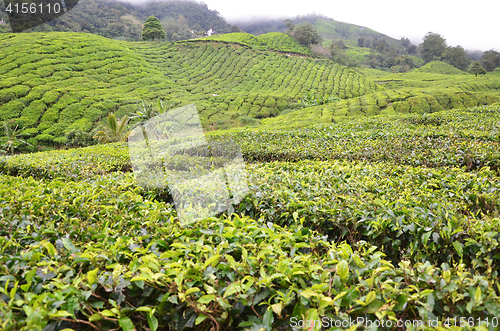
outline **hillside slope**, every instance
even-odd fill
[[[431,73],[443,74],[452,75],[466,75],[467,73],[457,68],[456,68],[449,64],[441,61],[431,61],[423,66],[417,70],[418,72]]]
[[[119,116],[134,114],[141,99],[153,101],[159,98],[179,105],[196,104],[204,129],[209,130],[254,124],[259,120],[267,127],[303,126],[311,124],[337,122],[351,117],[414,112],[421,113],[493,103],[500,100],[500,75],[494,72],[480,78],[467,74],[442,74],[416,71],[404,74],[392,74],[378,70],[362,69],[355,70],[327,61],[291,53],[302,48],[286,35],[277,33],[256,37],[244,34],[229,34],[222,37],[172,43],[156,42],[131,42],[111,40],[93,34],[52,32],[25,34],[0,34],[0,46],[3,50],[0,56],[0,121],[12,120],[21,127],[32,145],[47,144],[58,145],[66,142],[66,133],[75,130],[89,133],[113,111]],[[337,95],[342,101],[297,110],[297,103],[307,92],[316,96]]]
[[[484,77],[475,77],[457,69],[445,63],[439,62],[437,63],[429,63],[422,71],[418,70],[408,73],[388,73],[380,70],[368,69],[359,70],[368,78],[372,79],[379,85],[381,90],[329,104],[309,107],[270,119],[262,120],[263,126],[274,127],[290,127],[305,126],[318,123],[329,123],[347,120],[353,117],[363,117],[383,114],[408,113],[431,113],[443,110],[460,109],[482,105],[490,104],[500,101],[500,74],[490,73]]]
[[[134,42],[115,41],[91,34],[77,33],[51,32],[26,34],[0,34],[0,46],[3,50],[0,59],[0,72],[3,78],[0,84],[0,120],[15,120],[31,138],[31,143],[65,143],[65,134],[73,129],[88,132],[110,112],[116,112],[119,117],[134,112],[140,99],[152,100],[159,98],[184,104],[196,103],[203,124],[208,129],[238,125],[259,118],[275,116],[308,91],[314,91],[320,94],[337,94],[343,98],[351,98],[379,90],[375,82],[352,70],[329,61],[318,61],[311,58],[281,54],[275,51],[262,51],[240,45],[208,41],[172,43]]]
[[[283,33],[272,32],[257,36],[257,37],[247,33],[232,33],[220,35],[214,35],[198,39],[189,40],[190,42],[203,41],[216,41],[236,44],[254,49],[263,50],[268,50],[293,53],[305,55],[311,55],[311,51],[309,48],[298,43],[291,37]]]
[[[166,21],[177,20],[182,15],[186,21],[182,28],[186,32],[193,30],[198,31],[206,31],[211,28],[222,33],[228,33],[231,27],[217,11],[209,9],[206,4],[193,1],[159,1],[140,4],[133,4],[112,0],[79,0],[77,6],[66,14],[46,24],[33,28],[33,31],[59,31],[88,32],[106,37],[127,40],[141,40],[142,25],[149,16],[154,15],[162,21],[167,29]],[[3,2],[0,2],[0,19],[8,21]],[[0,25],[0,32],[10,32],[6,25]]]
[[[327,44],[334,40],[349,40],[355,42],[361,37],[372,40],[376,37],[379,40],[385,40],[388,45],[401,46],[401,41],[388,36],[373,30],[367,27],[360,26],[353,24],[337,21],[333,19],[322,16],[314,15],[298,16],[292,19],[295,26],[307,22],[311,23],[325,42]],[[235,21],[230,23],[236,24],[244,31],[255,35],[259,35],[271,32],[287,32],[287,28],[282,19],[277,19],[273,20],[251,21]]]

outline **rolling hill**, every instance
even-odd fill
[[[315,29],[324,40],[324,44],[328,44],[333,40],[338,40],[351,41],[356,43],[360,37],[371,40],[375,38],[386,41],[388,45],[393,45],[397,47],[401,46],[401,41],[375,31],[367,27],[360,26],[339,21],[319,15],[304,15],[292,19],[295,26],[307,22],[311,23]],[[288,28],[283,22],[284,19],[275,19],[277,20],[233,21],[229,22],[235,24],[241,29],[248,33],[255,35],[259,35],[271,32],[286,32]]]
[[[15,119],[35,141],[63,143],[65,133],[73,129],[90,131],[94,125],[110,112],[115,111],[120,116],[134,112],[140,99],[152,100],[158,98],[179,102],[183,104],[196,102],[203,124],[208,128],[241,125],[240,117],[261,118],[275,116],[308,91],[313,90],[323,93],[337,94],[344,98],[362,95],[380,88],[373,81],[352,70],[327,61],[318,61],[306,56],[278,53],[275,49],[284,46],[283,52],[304,50],[286,35],[272,35],[268,38],[261,37],[258,49],[233,43],[218,42],[210,40],[173,43],[130,42],[112,41],[93,34],[52,32],[25,34],[0,34],[0,44],[3,49],[0,65],[0,72],[4,77],[0,86],[0,119],[5,120]]]
[[[463,316],[479,330],[496,330],[500,308],[500,102],[500,70],[478,77],[455,70],[445,63],[434,62],[406,73],[345,67],[328,60],[314,58],[308,50],[283,33],[272,32],[257,36],[241,33],[170,43],[111,40],[94,34],[69,32],[0,33],[0,120],[6,125],[20,125],[35,149],[49,146],[49,151],[0,156],[0,329],[5,330],[205,330],[229,331],[306,329],[320,331],[319,321],[328,320],[334,331],[353,321],[411,329],[405,321],[430,321],[429,330],[443,330]],[[206,134],[207,146],[217,149],[229,141],[241,151],[245,171],[228,172],[207,184],[205,173],[181,182],[190,198],[190,204],[178,205],[170,176],[176,168],[184,178],[190,168],[199,174],[205,164],[213,171],[220,158],[183,142],[168,159],[162,151],[155,155],[164,159],[147,165],[157,176],[152,187],[138,182],[133,152],[125,141],[63,150],[67,132],[91,132],[113,111],[120,117],[135,111],[141,99],[153,102],[158,98],[183,105],[196,103]],[[248,188],[237,202],[188,224],[181,222],[182,213],[201,201],[200,210],[221,202],[202,187],[227,186],[227,193],[238,194],[229,183],[236,178]],[[0,133],[1,149],[9,142]]]
[[[282,33],[269,33],[256,37],[248,34],[238,33],[173,43],[157,42],[131,42],[111,40],[93,34],[64,32],[24,34],[0,34],[1,59],[0,70],[3,78],[0,84],[0,120],[15,120],[34,146],[66,143],[66,133],[72,131],[91,132],[109,113],[114,112],[120,117],[134,113],[140,100],[154,100],[158,98],[183,105],[195,103],[206,130],[256,124],[260,120],[266,126],[302,126],[317,123],[330,123],[356,116],[370,116],[387,113],[421,113],[493,103],[499,100],[500,78],[496,72],[483,77],[476,77],[451,70],[449,65],[442,63],[431,63],[422,69],[407,74],[393,74],[376,70],[347,68],[328,60],[316,59],[310,56],[309,50]],[[297,101],[302,99],[307,92],[315,98],[334,94],[342,101],[298,109]],[[442,67],[447,69],[444,76]]]

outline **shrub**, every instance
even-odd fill
[[[255,119],[255,118],[245,115],[241,115],[243,116],[238,117],[238,119],[241,123],[242,125],[246,125],[245,126],[258,124],[258,120]]]

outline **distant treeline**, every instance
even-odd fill
[[[86,32],[101,35],[105,37],[126,40],[141,40],[142,24],[149,16],[153,15],[162,21],[169,39],[189,39],[190,35],[198,36],[211,29],[220,33],[227,33],[231,31],[231,27],[217,11],[208,9],[207,4],[189,1],[150,2],[138,5],[110,0],[80,0],[77,6],[68,13],[55,20],[32,29],[26,32],[49,31],[63,31]],[[7,22],[7,17],[1,2],[0,7],[0,18]],[[0,32],[10,32],[6,25],[0,24]]]

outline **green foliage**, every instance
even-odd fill
[[[143,31],[142,29],[141,35],[143,40],[147,40],[152,39],[152,41],[155,41],[155,37],[158,41],[158,39],[165,39],[166,37],[164,29],[159,19],[153,16],[149,16],[144,24]]]
[[[169,105],[164,104],[162,99],[157,99],[157,108],[155,109],[152,103],[150,103],[144,100],[141,100],[141,104],[137,106],[138,110],[135,113],[131,114],[130,119],[134,119],[138,118],[139,122],[136,125],[146,121],[173,108],[176,106],[176,102],[173,102]]]
[[[443,55],[447,49],[446,40],[442,36],[436,33],[429,32],[424,38],[423,42],[420,46],[420,51],[426,64],[432,61],[438,61],[442,60]]]
[[[459,68],[454,67],[449,63],[444,62],[440,61],[433,61],[426,64],[418,69],[419,72],[430,73],[434,73],[450,75],[458,75],[463,74],[465,73],[457,69]]]
[[[65,144],[68,146],[73,147],[82,147],[91,145],[95,143],[95,140],[93,140],[93,134],[88,132],[77,129],[75,129],[68,131],[65,135],[66,140]]]
[[[487,73],[485,69],[482,67],[480,62],[479,61],[475,61],[472,65],[470,69],[469,68],[469,73],[473,74],[477,77],[478,73],[480,75],[484,75]]]
[[[340,101],[340,98],[334,95],[330,95],[326,94],[322,96],[319,96],[312,92],[307,92],[301,100],[297,103],[303,107],[317,106]]]
[[[126,141],[131,131],[127,131],[126,125],[127,125],[129,118],[127,115],[123,116],[120,120],[117,120],[115,114],[112,113],[107,116],[107,126],[103,130],[96,132],[93,138],[98,140],[103,143],[123,141]]]
[[[90,33],[117,40],[141,40],[141,31],[145,20],[152,15],[158,17],[162,22],[170,20],[176,21],[183,15],[187,32],[193,30],[200,36],[210,28],[222,33],[228,33],[231,27],[217,11],[209,9],[207,5],[203,3],[180,1],[157,2],[145,4],[139,4],[123,3],[115,1],[97,0],[86,0],[81,2],[66,15],[32,29],[33,32],[69,31]],[[7,33],[11,31],[4,25],[0,25],[0,33]],[[5,11],[0,11],[1,18],[8,19],[1,15]]]
[[[472,61],[468,56],[465,51],[460,45],[455,47],[448,47],[443,54],[443,61],[444,61],[461,70],[466,71]]]
[[[372,118],[292,130],[246,130],[208,135],[209,141],[231,138],[241,146],[247,165],[250,191],[231,214],[224,213],[181,228],[167,188],[142,188],[135,183],[125,142],[77,149],[11,156],[0,162],[0,194],[3,198],[0,225],[0,294],[0,314],[4,329],[67,328],[127,329],[151,328],[244,330],[251,325],[269,329],[290,328],[292,319],[328,317],[340,321],[362,317],[375,321],[389,318],[438,319],[442,325],[458,315],[482,319],[496,317],[500,307],[498,288],[500,205],[499,105],[430,114]]]
[[[24,136],[29,135],[29,133],[20,131],[18,123],[14,126],[16,127],[12,127],[11,123],[3,121],[5,122],[2,122],[4,130],[3,134],[0,138],[2,150],[0,150],[0,153],[9,153],[13,154],[17,149],[23,145],[32,145],[20,137]]]
[[[50,180],[56,178],[60,178],[64,180],[71,179],[89,179],[95,176],[117,171],[129,171],[131,167],[126,143],[118,143],[116,144],[101,144],[89,147],[83,148],[64,150],[58,150],[34,154],[20,154],[9,158],[0,163],[2,171],[13,176],[27,177],[31,177]],[[70,132],[67,137],[69,143],[73,139]],[[74,135],[78,135],[77,131]]]
[[[293,38],[298,42],[303,45],[305,46],[309,46],[313,44],[318,44],[322,42],[323,41],[316,30],[313,27],[310,23],[305,23],[307,24],[302,24],[295,27],[292,33]]]
[[[492,72],[495,68],[500,67],[500,53],[496,51],[492,50],[484,52],[480,60],[482,67],[488,72]]]
[[[300,44],[291,37],[285,34],[276,32],[271,33],[263,34],[258,36],[254,36],[247,33],[232,33],[220,35],[215,35],[199,39],[194,39],[191,41],[218,41],[228,43],[233,43],[259,50],[270,50],[300,54],[309,55],[311,54],[311,49]]]
[[[389,112],[431,112],[447,109],[480,105],[498,100],[499,77],[491,76],[484,79],[452,74],[460,72],[449,65],[431,63],[421,71],[393,74],[356,68],[348,68],[324,59],[313,59],[303,55],[308,49],[282,33],[271,33],[255,37],[241,32],[179,43],[123,43],[88,34],[45,33],[36,38],[31,34],[12,35],[3,51],[8,60],[1,63],[0,69],[4,74],[0,92],[10,96],[0,103],[0,116],[6,119],[16,119],[28,129],[36,129],[42,144],[50,145],[55,141],[66,141],[66,133],[72,130],[88,132],[111,112],[120,117],[134,112],[138,100],[162,99],[169,104],[175,101],[179,106],[196,103],[203,126],[208,130],[243,124],[237,119],[242,116],[264,119],[263,123],[277,123],[283,120],[306,124],[335,122],[341,117],[371,116]],[[336,95],[343,99],[338,102],[309,107],[305,114],[299,111],[288,114],[274,122],[266,119],[275,117],[286,109],[293,110],[293,103],[312,90],[317,96]],[[394,67],[411,67],[412,57],[402,55]],[[45,77],[39,76],[38,68],[49,67],[53,75]],[[430,74],[434,72],[451,74],[447,78]]]
[[[195,329],[223,326],[223,330],[244,328],[251,324],[267,328],[288,327],[292,317],[311,316],[326,316],[343,319],[369,315],[375,319],[375,313],[387,299],[394,303],[382,311],[388,317],[406,313],[410,316],[423,318],[426,311],[436,312],[450,306],[465,312],[466,299],[461,297],[472,289],[482,293],[468,310],[471,315],[493,314],[498,305],[498,297],[487,290],[496,283],[494,276],[473,276],[461,265],[434,266],[428,263],[403,262],[394,266],[375,246],[361,242],[356,245],[328,242],[325,238],[299,224],[291,230],[271,223],[265,224],[244,216],[223,217],[202,221],[195,227],[181,227],[170,220],[176,213],[165,203],[145,200],[136,191],[121,195],[131,184],[131,176],[115,175],[97,178],[94,182],[68,183],[57,180],[41,184],[33,180],[3,176],[0,187],[2,192],[12,188],[25,187],[29,190],[16,190],[15,194],[23,203],[13,203],[0,222],[15,222],[14,217],[28,209],[30,198],[35,195],[47,203],[59,203],[59,213],[41,206],[31,211],[32,217],[19,227],[1,257],[9,276],[1,280],[2,293],[9,299],[0,305],[4,325],[16,328],[45,326],[61,328],[65,319],[83,327],[92,326],[103,330],[115,328],[132,329],[147,323],[152,329],[168,327]],[[25,272],[8,261],[15,259],[20,264],[34,268],[35,272]],[[433,306],[426,304],[428,295],[433,297]],[[447,291],[444,285],[455,284],[453,291]],[[40,296],[55,298],[41,302],[37,300]],[[387,283],[388,278],[406,281]],[[42,229],[35,219],[45,224]],[[79,211],[79,217],[70,217]]]

